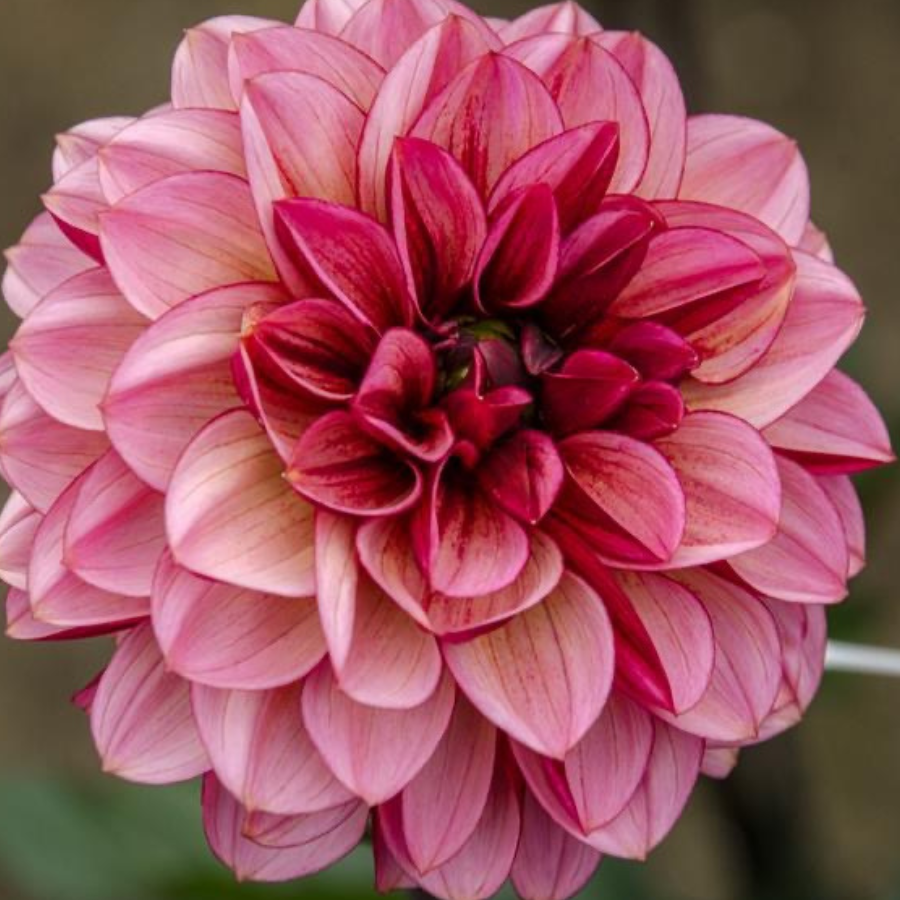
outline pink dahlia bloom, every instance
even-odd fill
[[[9,585],[9,635],[33,641],[116,635],[110,665],[76,700],[87,710],[104,769],[136,782],[167,783],[203,776],[205,825],[213,851],[243,878],[282,881],[326,867],[357,845],[371,822],[379,888],[416,885],[449,900],[487,898],[509,878],[525,900],[557,900],[578,891],[605,854],[642,859],[676,822],[700,774],[725,775],[739,750],[794,725],[813,697],[823,668],[826,605],[842,600],[864,557],[863,517],[848,475],[892,458],[883,423],[859,386],[833,368],[860,330],[864,306],[809,219],[808,173],[794,143],[763,123],[729,116],[686,117],[679,81],[661,50],[640,36],[608,31],[571,2],[536,10],[510,23],[482,19],[452,0],[309,0],[294,26],[240,16],[213,20],[189,32],[175,58],[171,103],[139,118],[91,121],[61,136],[44,212],[10,252],[3,293],[23,321],[3,366],[0,464],[14,491],[0,519],[0,571]]]

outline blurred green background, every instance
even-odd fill
[[[866,385],[900,438],[900,306],[897,295],[900,180],[900,4],[895,0],[598,0],[590,6],[607,27],[642,30],[667,49],[682,74],[691,110],[741,113],[771,121],[799,140],[813,175],[815,219],[829,233],[842,266],[857,280],[870,311],[869,325],[844,365]],[[632,900],[900,900],[900,682],[845,675],[828,675],[818,701],[799,731],[746,754],[736,776],[723,785],[705,783],[669,841],[643,866],[606,861],[585,897]],[[370,897],[370,864],[364,852],[321,878],[287,886],[238,886],[211,860],[203,845],[195,788],[142,789],[100,776],[83,717],[66,701],[98,669],[109,650],[102,641],[83,645],[0,645],[0,900],[308,900]],[[235,12],[292,20],[295,0],[0,0],[0,245],[10,245],[38,208],[38,194],[48,186],[52,134],[80,120],[115,113],[138,113],[166,98],[169,60],[183,28],[211,15]],[[900,647],[900,598],[895,584],[900,568],[900,469],[860,478],[870,529],[870,567],[854,584],[851,600],[832,615],[833,634],[844,638]],[[523,0],[481,0],[480,11],[511,16],[528,8]],[[6,312],[0,324],[4,343],[16,325]]]

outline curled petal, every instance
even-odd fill
[[[274,280],[274,270],[257,221],[247,182],[237,176],[215,172],[192,172],[170,176],[155,182],[127,197],[103,216],[101,232],[104,255],[114,280],[132,306],[150,318],[157,318],[169,309],[197,294],[218,287],[241,282]]]
[[[522,613],[498,629],[463,643],[444,643],[445,658],[462,690],[485,716],[516,739],[540,753],[561,759],[575,746],[598,717],[609,694],[613,669],[612,627],[598,597],[583,581],[567,573],[553,592],[539,605]]]
[[[828,496],[813,476],[797,463],[778,457],[777,462],[782,491],[782,503],[778,529],[772,540],[758,548],[730,559],[729,563],[741,578],[762,594],[785,601],[805,603],[837,603],[846,597],[849,562],[846,536],[840,516]]]
[[[99,682],[91,708],[91,728],[105,770],[127,780],[150,784],[167,784],[190,779],[209,769],[209,759],[198,735],[191,708],[188,683],[167,671],[149,625],[143,625],[129,633],[121,642]]]
[[[686,503],[685,533],[676,552],[666,563],[666,567],[677,568],[707,564],[765,544],[774,536],[780,514],[781,494],[778,472],[772,451],[756,430],[736,418],[718,413],[703,412],[687,415],[675,433],[657,441],[656,445],[674,469],[682,486]]]
[[[243,310],[255,302],[278,303],[284,298],[278,286],[266,284],[243,284],[220,289],[192,299],[168,312],[135,341],[114,374],[102,409],[106,427],[113,444],[132,469],[153,488],[165,491],[179,456],[202,427],[218,415],[240,404],[231,376],[230,361],[238,346]]]
[[[28,316],[11,343],[18,373],[28,391],[51,416],[65,424],[81,429],[102,430],[103,424],[100,407],[113,373],[129,348],[149,324],[122,296],[104,269],[93,269],[73,277],[48,295]]]
[[[284,481],[281,464],[256,421],[244,410],[236,410],[219,417],[202,430],[184,452],[173,475],[166,498],[166,523],[169,542],[176,561],[198,574],[232,583],[238,586],[289,597],[311,596],[314,592],[313,510]]]
[[[790,245],[797,245],[803,236],[809,217],[809,178],[806,166],[794,142],[767,124],[740,117],[720,115],[692,116],[688,122],[688,141],[687,158],[680,193],[681,199],[700,201],[743,211],[759,219],[783,236]]]
[[[303,677],[320,662],[326,650],[314,599],[286,599],[198,577],[178,566],[167,553],[158,567],[153,587],[152,601],[153,623],[157,639],[170,669],[194,683],[222,689],[243,690],[263,690],[282,686]]]
[[[676,380],[695,367],[699,361],[697,353],[688,342],[674,331],[659,323],[650,321],[639,321],[626,326],[614,336],[610,344],[610,351],[633,365],[646,380]]]
[[[219,780],[249,813],[265,812],[272,815],[289,816],[321,812],[355,799],[333,776],[315,749],[303,724],[301,709],[302,685],[296,684],[275,690],[261,691],[229,691],[194,685],[192,691],[192,703],[198,729]]]
[[[420,706],[402,710],[379,709],[358,704],[341,692],[328,665],[322,665],[306,680],[303,696],[303,712],[305,724],[314,743],[336,777],[354,793],[371,805],[382,803],[402,790],[422,769],[432,756],[448,725],[453,708],[455,692],[452,679],[445,676],[432,696]]]

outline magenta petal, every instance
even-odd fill
[[[20,383],[16,382],[10,389],[0,407],[0,464],[5,478],[33,507],[42,512],[47,512],[66,487],[82,472],[109,449],[109,441],[103,432],[84,431],[65,425],[50,417],[38,406]]]
[[[539,78],[515,60],[489,52],[462,70],[443,92],[428,104],[412,131],[413,136],[424,138],[445,148],[459,161],[483,197],[487,196],[508,166],[533,147],[564,130],[557,107]]]
[[[232,39],[229,61],[229,73],[232,94],[237,102],[241,100],[246,83],[260,75],[275,72],[298,72],[325,79],[362,109],[369,109],[385,73],[376,62],[347,43],[332,36],[305,28],[278,25],[270,28],[237,34]],[[304,8],[313,4],[305,3]]]
[[[592,38],[557,34],[544,34],[514,43],[504,51],[537,73],[547,86],[560,111],[566,128],[572,128],[594,122],[612,122],[618,124],[620,140],[618,163],[612,181],[613,193],[630,194],[639,182],[646,168],[650,146],[650,130],[647,115],[636,85],[620,61]]]
[[[592,431],[570,437],[559,443],[559,449],[566,466],[569,480],[560,503],[567,516],[574,516],[579,525],[586,526],[596,548],[606,558],[636,562],[665,562],[670,560],[681,542],[685,527],[685,494],[675,472],[658,450],[640,442],[611,432]]]
[[[513,310],[533,306],[541,301],[555,280],[559,254],[559,226],[553,194],[547,184],[535,184],[523,188],[511,195],[494,218],[477,262],[474,277],[474,300],[479,309],[490,311]]]
[[[99,175],[104,194],[110,204],[115,204],[128,195],[158,180],[182,172],[205,170],[224,172],[243,177],[246,173],[239,120],[235,113],[205,109],[182,109],[146,116],[118,132],[99,153]]]
[[[705,115],[691,117],[688,122],[688,149],[684,177],[679,195],[681,199],[700,201],[743,211],[759,219],[782,235],[791,246],[798,244],[802,237],[809,218],[809,176],[796,143],[766,124],[737,116]]]
[[[262,691],[229,691],[194,685],[192,691],[192,703],[198,729],[218,778],[229,791],[250,813],[261,812],[284,816],[316,813],[348,802],[354,798],[333,776],[316,750],[303,724],[301,709],[302,684],[297,684],[274,690]]]
[[[0,577],[13,588],[25,590],[27,586],[27,574],[35,533],[43,517],[19,494],[12,491],[0,514]]]
[[[166,489],[179,456],[199,430],[216,416],[239,405],[239,399],[231,380],[230,360],[238,346],[243,310],[255,302],[277,303],[284,298],[278,286],[266,284],[244,284],[223,288],[190,300],[167,313],[135,341],[114,374],[103,407],[104,423],[115,447],[139,477],[158,490]]]
[[[782,490],[782,503],[778,529],[773,539],[763,546],[729,559],[729,563],[742,579],[764,595],[786,601],[804,603],[836,603],[846,598],[849,560],[845,531],[840,517],[832,502],[814,477],[798,464],[783,458],[777,458],[778,469]]]
[[[235,585],[287,597],[309,597],[315,593],[314,569],[313,510],[285,482],[280,461],[254,418],[244,410],[235,410],[214,420],[197,435],[180,458],[166,496],[166,526],[175,561],[198,574]]]
[[[593,122],[564,132],[535,147],[510,166],[503,175],[491,195],[490,205],[492,210],[496,209],[516,190],[532,184],[545,184],[552,190],[559,216],[560,231],[565,235],[595,212],[608,190],[618,158],[619,140],[619,129],[614,122]]]
[[[523,801],[522,832],[511,875],[518,896],[525,900],[567,900],[584,888],[600,864],[601,854],[557,825],[528,791]]]
[[[680,545],[665,567],[678,568],[705,564],[766,544],[775,535],[781,507],[781,489],[774,455],[764,440],[753,428],[737,418],[719,413],[704,412],[688,414],[674,434],[659,440],[656,444],[676,472],[686,498],[686,525]]]
[[[281,686],[301,678],[319,663],[326,651],[315,602],[311,599],[290,599],[261,593],[198,577],[177,566],[167,553],[159,565],[154,582],[152,600],[153,626],[168,667],[191,682],[221,689],[262,690]]]
[[[209,760],[198,735],[191,708],[188,682],[167,672],[149,624],[131,631],[121,642],[99,682],[91,710],[91,728],[105,771],[127,780],[150,784],[166,784],[192,779],[209,768]]]
[[[612,822],[590,835],[590,844],[602,852],[629,859],[644,859],[650,851],[662,841],[679,818],[696,782],[703,753],[704,742],[655,720],[653,746],[643,781],[627,806]]]
[[[623,404],[640,379],[638,372],[629,364],[615,355],[600,350],[580,350],[568,356],[559,372],[545,372],[542,377],[542,412],[549,427],[555,432],[562,435],[589,430],[602,424]]]
[[[203,291],[239,282],[274,280],[274,270],[257,220],[247,182],[233,175],[213,172],[192,172],[170,176],[147,186],[124,199],[102,217],[101,233],[104,255],[114,280],[130,303],[147,317],[157,318],[170,308]]]
[[[329,400],[347,400],[355,393],[375,348],[374,336],[345,307],[331,300],[306,299],[277,308],[255,324],[245,341],[251,341],[287,379],[308,393]]]
[[[613,427],[636,439],[650,441],[670,434],[676,431],[685,415],[684,402],[678,389],[664,382],[645,382],[631,393],[626,407],[616,419]]]
[[[499,48],[499,41],[464,18],[452,14],[428,31],[404,53],[387,75],[370,109],[359,146],[359,181],[358,190],[360,208],[383,221],[387,219],[386,174],[396,138],[408,134],[421,112],[466,65],[495,46]]]
[[[306,266],[359,320],[379,331],[395,326],[408,326],[412,321],[414,305],[409,294],[404,273],[394,241],[386,229],[374,220],[354,209],[313,199],[281,201],[276,208],[276,218],[287,246],[296,255],[298,264]]]
[[[575,746],[598,717],[608,696],[613,674],[613,638],[610,623],[599,598],[583,581],[567,573],[553,592],[541,604],[522,613],[498,629],[463,643],[444,643],[444,656],[462,690],[485,716],[516,739],[542,754],[561,759]]]
[[[653,321],[640,321],[627,325],[615,334],[610,343],[610,351],[633,365],[645,379],[667,381],[677,379],[695,367],[699,361],[697,353],[687,341],[670,328]]]
[[[401,795],[402,818],[406,847],[417,872],[426,874],[446,863],[458,853],[476,830],[487,802],[494,769],[496,734],[494,727],[485,719],[460,694],[448,728],[432,757],[420,773],[406,786]]]
[[[336,411],[321,418],[305,432],[296,446],[287,476],[294,489],[311,500],[336,512],[373,516],[395,514],[412,506],[421,494],[421,476],[415,467],[394,455],[360,429],[352,414]]]
[[[518,431],[494,448],[480,464],[477,471],[479,482],[503,509],[523,522],[536,525],[551,508],[561,489],[564,477],[563,463],[551,438],[542,432],[527,429]]]
[[[437,689],[425,703],[411,709],[397,710],[379,709],[358,704],[341,692],[328,665],[322,665],[306,680],[303,696],[303,713],[306,726],[315,745],[336,777],[354,793],[371,805],[381,803],[397,794],[419,773],[431,757],[446,730],[452,713],[455,693],[452,679],[445,676]]]
[[[131,307],[118,290],[104,269],[94,269],[75,276],[47,295],[29,315],[10,344],[19,376],[31,395],[55,419],[78,428],[100,431],[103,427],[100,405],[109,385],[112,374],[129,348],[150,323]]]
[[[476,259],[487,232],[486,216],[481,199],[460,165],[449,153],[429,142],[413,138],[401,138],[395,143],[391,171],[391,209],[393,230],[410,287],[418,299],[418,307],[428,319],[439,318],[452,307],[473,275]]]
[[[368,811],[363,804],[350,804],[304,817],[263,817],[261,827],[265,828],[258,842],[244,835],[248,825],[248,812],[228,792],[210,772],[204,779],[202,797],[204,824],[207,838],[214,853],[241,881],[280,882],[302,877],[326,868],[345,856],[358,844],[364,834]],[[275,847],[263,845],[262,839],[288,845]]]
[[[165,547],[164,497],[139,480],[114,450],[110,450],[80,479],[78,493],[66,524],[64,540],[64,558],[66,567],[88,583],[105,590],[133,597],[149,597],[156,565]]]
[[[833,370],[798,404],[764,430],[763,435],[772,446],[800,462],[811,471],[827,474],[855,472],[894,460],[889,433],[879,412],[862,388],[841,372]]]

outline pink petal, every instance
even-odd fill
[[[605,31],[591,35],[593,39],[615,56],[625,69],[638,89],[647,115],[650,132],[650,145],[647,165],[636,191],[637,195],[650,199],[663,199],[677,196],[685,165],[687,137],[687,121],[685,103],[677,73],[666,56],[652,41],[635,32]]]
[[[555,502],[564,481],[564,469],[561,457],[550,437],[542,432],[526,429],[518,431],[493,449],[483,460],[478,468],[479,483],[503,509],[522,521],[534,525],[544,517]]]
[[[560,229],[553,194],[547,184],[535,184],[521,189],[509,197],[494,219],[477,261],[474,276],[474,300],[479,309],[490,311],[527,308],[540,302],[554,282],[559,256]]]
[[[477,827],[457,855],[440,867],[417,878],[422,887],[430,894],[443,900],[486,900],[497,892],[509,875],[515,855],[521,828],[521,821],[516,787],[507,767],[497,764],[490,794]],[[395,801],[379,809],[379,828],[389,847],[400,863],[412,876],[416,875],[405,844],[400,821],[400,804]]]
[[[192,703],[198,729],[219,780],[250,814],[259,811],[274,815],[289,816],[320,812],[348,802],[354,798],[333,776],[315,749],[303,724],[301,709],[302,684],[265,691],[225,691],[194,684],[192,691]]]
[[[118,133],[136,120],[129,117],[107,117],[84,122],[67,131],[56,136],[56,146],[53,156],[53,174],[54,182],[60,181],[67,173],[98,154],[100,148],[107,144]]]
[[[807,224],[802,238],[798,245],[798,248],[827,262],[834,264],[834,255],[828,239],[827,235],[817,227],[811,220]]]
[[[477,708],[497,726],[536,751],[561,760],[575,746],[598,717],[608,696],[613,672],[612,629],[599,597],[581,580],[567,573],[553,592],[541,604],[522,613],[498,629],[464,643],[444,643],[445,659],[461,688]]]
[[[294,489],[312,501],[337,512],[371,516],[395,514],[412,506],[421,495],[421,476],[414,466],[396,456],[361,430],[350,413],[336,411],[321,418],[305,432],[296,446],[287,477]]]
[[[650,129],[646,112],[636,85],[620,61],[591,38],[558,34],[545,34],[514,43],[504,51],[537,73],[548,87],[560,111],[566,128],[572,128],[594,122],[615,122],[619,125],[620,147],[618,163],[612,182],[612,192],[626,194],[632,192],[641,179],[647,165],[650,143]]]
[[[313,29],[319,32],[337,36],[353,15],[367,0],[305,0],[296,21],[296,27],[306,29]]]
[[[385,73],[373,60],[344,41],[322,33],[317,33],[305,27],[280,26],[235,35],[232,41],[229,63],[231,90],[235,100],[240,101],[247,82],[260,75],[272,72],[300,72],[324,79],[344,94],[360,108],[366,110],[370,107]]]
[[[109,450],[80,480],[78,492],[65,529],[64,558],[66,567],[88,583],[105,590],[133,597],[149,596],[155,568],[165,546],[164,498],[138,479],[114,450]]]
[[[558,445],[570,479],[560,502],[566,515],[575,517],[578,526],[584,526],[598,552],[605,557],[626,561],[663,562],[670,560],[681,542],[685,526],[685,494],[674,471],[659,452],[646,444],[611,432],[592,431],[569,437]]]
[[[224,16],[209,20],[194,28],[188,30],[176,53],[173,66],[171,91],[174,108],[188,108],[234,110],[235,106],[231,93],[228,76],[228,55],[229,45],[234,35],[272,27],[281,23],[272,20],[243,16]]]
[[[348,400],[353,396],[365,372],[376,346],[373,333],[364,326],[343,306],[331,300],[306,299],[277,308],[254,325],[250,334],[244,336],[244,341],[251,341],[288,380],[309,394],[329,400]]]
[[[620,571],[613,574],[646,630],[665,675],[672,701],[671,710],[678,713],[691,709],[708,688],[712,675],[716,650],[713,630],[709,614],[703,605],[692,592],[668,578],[652,574],[628,573]]]
[[[397,710],[379,709],[358,704],[340,691],[328,665],[322,665],[306,681],[303,697],[304,722],[314,743],[337,778],[355,794],[371,805],[376,805],[395,795],[419,773],[431,757],[447,728],[453,707],[455,693],[452,679],[444,676],[438,688],[426,702],[412,709]]]
[[[365,836],[369,810],[366,804],[355,798],[338,806],[316,813],[293,816],[279,816],[261,812],[249,813],[245,819],[244,834],[261,847],[280,849],[296,849],[312,844],[311,851],[315,852],[315,843],[321,836],[330,836],[334,831],[336,840],[356,844],[360,839],[359,835]]]
[[[719,385],[703,385],[687,382],[681,387],[690,409],[715,409],[736,414],[757,427],[767,427],[800,401],[824,378],[855,339],[862,325],[864,309],[855,287],[845,275],[832,266],[806,254],[794,252],[797,268],[797,283],[783,324],[771,347],[753,369],[730,383]]]
[[[239,120],[234,113],[204,109],[182,109],[146,117],[121,131],[100,152],[99,175],[104,194],[110,204],[115,204],[128,195],[165,177],[183,172],[208,170],[246,176]]]
[[[563,127],[556,105],[547,90],[537,77],[513,59],[490,52],[466,67],[438,96],[431,100],[414,126],[412,134],[429,140],[445,148],[457,158],[483,197],[488,195],[506,168],[531,148],[562,131]]]
[[[505,44],[509,44],[524,38],[551,33],[582,35],[592,34],[601,30],[600,23],[581,6],[569,0],[540,6],[504,24],[498,31]]]
[[[680,816],[697,779],[704,746],[703,741],[672,728],[657,720],[654,724],[654,742],[649,762],[641,785],[628,805],[616,819],[590,836],[591,845],[605,853],[629,859],[644,859],[650,851],[663,840]]]
[[[779,518],[781,499],[780,484],[773,454],[764,440],[753,428],[736,418],[719,413],[699,412],[687,415],[674,435],[659,439],[656,444],[678,475],[686,501],[686,521],[683,540],[665,567],[676,568],[706,564],[765,544],[774,536]]]
[[[468,63],[495,47],[500,47],[498,41],[466,19],[452,15],[430,29],[404,53],[387,75],[371,107],[359,146],[359,205],[362,210],[384,221],[387,217],[386,173],[396,137],[407,134],[423,110]]]
[[[381,332],[392,326],[409,326],[412,322],[414,304],[409,294],[396,246],[388,231],[372,219],[354,209],[313,199],[300,199],[280,202],[275,213],[284,239],[300,266],[305,266],[362,322]]]
[[[100,214],[108,210],[108,205],[100,184],[98,160],[93,157],[71,170],[42,197],[44,205],[66,237],[80,250],[98,262],[102,262],[104,256],[98,236],[100,227]]]
[[[192,172],[170,176],[153,183],[122,200],[103,217],[101,232],[104,255],[114,279],[132,305],[150,318],[157,318],[169,309],[195,295],[214,288],[240,282],[274,280],[274,272],[256,217],[247,182],[237,176],[216,172]]]
[[[42,521],[35,534],[29,565],[27,580],[32,611],[36,619],[46,624],[62,628],[100,628],[118,630],[146,617],[150,611],[147,598],[132,598],[98,588],[82,580],[67,567],[64,554],[65,532],[77,500],[81,485],[85,483],[92,470],[88,470],[61,494]]]
[[[91,728],[105,771],[131,781],[149,784],[167,784],[191,779],[209,768],[209,760],[199,738],[191,709],[188,683],[167,671],[149,624],[131,631],[121,642],[99,682],[91,710]]]
[[[7,500],[0,515],[0,576],[11,587],[23,590],[27,588],[27,572],[35,534],[42,518],[21,495],[13,490]]]
[[[744,742],[755,738],[760,726],[774,705],[781,680],[781,646],[773,618],[760,599],[732,582],[703,570],[696,569],[678,575],[678,580],[697,596],[710,615],[716,647],[715,662],[709,687],[698,703],[686,712],[674,717],[662,712],[657,713],[681,730],[718,742]]]
[[[239,586],[287,597],[308,597],[315,592],[313,528],[313,510],[285,484],[280,462],[254,418],[241,409],[220,416],[201,431],[184,452],[173,475],[166,498],[166,522],[170,546],[177,562],[198,574],[217,579]]]
[[[355,197],[356,171],[356,150],[364,119],[363,111],[342,92],[321,77],[292,71],[259,75],[246,85],[240,111],[251,187],[262,228],[278,268],[297,296],[304,296],[303,287],[316,282],[298,272],[289,250],[281,245],[276,234],[275,204],[290,197],[316,198],[351,205]]]
[[[148,322],[125,301],[104,269],[95,269],[74,277],[49,294],[29,315],[11,343],[18,373],[28,391],[50,415],[65,424],[84,429],[102,430],[103,422],[99,406],[106,392],[113,372],[132,343],[145,329]]]
[[[800,462],[809,470],[822,473],[850,473],[895,460],[889,434],[878,410],[859,385],[841,372],[834,370],[827,375],[806,397],[762,433],[772,446]]]
[[[276,285],[248,284],[219,289],[190,300],[166,314],[145,332],[133,345],[114,374],[103,407],[104,420],[112,443],[138,476],[160,491],[167,487],[178,458],[196,434],[212,418],[241,404],[231,378],[230,360],[238,346],[243,309],[255,302],[279,302],[283,296]]]
[[[740,748],[707,744],[701,766],[701,773],[707,777],[715,779],[725,779],[732,773],[739,760]]]
[[[785,601],[805,603],[836,603],[846,598],[849,563],[846,537],[840,516],[825,492],[818,484],[815,478],[799,465],[780,456],[777,461],[782,490],[782,504],[778,530],[773,539],[763,546],[730,559],[729,563],[741,578],[762,594]]]
[[[204,779],[202,799],[205,830],[211,849],[222,862],[234,871],[239,881],[282,882],[305,876],[326,868],[345,856],[360,842],[365,830],[368,810],[361,804],[348,805],[295,819],[277,819],[267,824],[268,831],[259,837],[289,844],[281,847],[266,846],[244,835],[248,823],[247,812],[227,791],[210,772]]]
[[[408,527],[404,521],[377,520],[366,524],[360,530],[356,545],[361,561],[371,576],[402,609],[423,627],[439,635],[471,635],[488,626],[500,623],[540,602],[558,585],[563,569],[562,555],[554,542],[540,531],[533,532],[527,561],[521,573],[509,587],[490,593],[479,592],[467,598],[451,597],[428,589],[410,546]]]
[[[866,532],[864,515],[858,495],[851,480],[845,476],[818,476],[816,480],[834,506],[841,520],[847,542],[849,561],[848,577],[856,577],[866,565]]]
[[[416,510],[412,531],[413,548],[432,589],[456,597],[463,597],[500,590],[510,585],[522,571],[527,560],[528,538],[524,528],[502,510],[481,490],[473,490],[466,473],[452,463],[432,473],[433,482],[427,490],[426,501]]]
[[[101,456],[109,448],[109,441],[103,432],[84,431],[67,426],[50,417],[38,406],[20,383],[16,382],[6,396],[0,408],[0,461],[5,479],[17,490],[40,512],[46,512],[71,481]]]
[[[490,204],[493,210],[516,190],[531,184],[545,184],[552,190],[559,216],[561,232],[566,234],[595,212],[597,207],[607,192],[618,160],[619,144],[619,133],[617,125],[611,122],[595,122],[567,130],[535,147],[510,166],[502,176],[492,194]]]
[[[418,306],[428,319],[439,317],[451,309],[472,277],[478,253],[487,233],[487,223],[482,201],[460,165],[449,153],[426,141],[413,138],[401,138],[395,143],[390,172],[392,226],[408,282],[418,301]]]
[[[282,686],[303,677],[319,663],[325,654],[325,645],[314,600],[308,599],[289,599],[248,590],[198,577],[177,566],[167,553],[157,570],[152,599],[153,625],[168,667],[190,681],[216,688],[239,690],[262,690]]]
[[[525,794],[522,813],[522,832],[511,876],[517,894],[524,900],[565,900],[575,895],[585,887],[600,864],[601,854],[556,825],[530,793]]]
[[[75,627],[51,625],[35,618],[27,592],[13,587],[7,591],[6,602],[6,636],[10,639],[18,641],[47,641],[78,640],[105,634],[119,629],[115,626],[95,626]]]
[[[460,694],[448,728],[431,759],[417,776],[403,790],[400,801],[404,838],[411,862],[419,873],[427,874],[455,857],[475,832],[487,802],[494,769],[496,730]]]
[[[805,163],[794,142],[767,124],[736,116],[704,115],[688,119],[688,148],[683,180],[679,196],[683,199],[700,201],[743,211],[759,219],[783,236],[790,245],[798,244],[803,235],[809,216],[809,178]]]
[[[74,276],[95,267],[96,262],[73,245],[64,235],[48,213],[42,213],[31,223],[18,244],[5,252],[8,265],[2,280],[2,296],[15,314],[23,318],[49,293]]]

